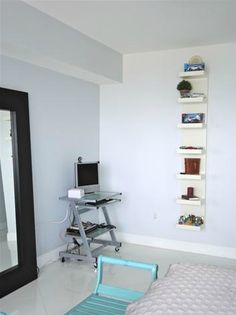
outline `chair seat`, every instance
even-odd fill
[[[122,301],[102,296],[100,296],[96,294],[92,294],[89,296],[84,300],[64,315],[121,315],[125,314],[126,309],[129,303],[129,302]]]

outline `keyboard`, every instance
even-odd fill
[[[113,200],[114,199],[101,199],[103,200],[99,200],[94,202],[87,202],[86,205],[92,205],[97,206],[102,204],[107,203]]]

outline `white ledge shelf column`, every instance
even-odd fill
[[[176,126],[180,129],[201,129],[205,127],[205,124],[203,123],[180,123]]]
[[[192,97],[178,98],[178,103],[183,104],[198,103],[203,103],[205,101],[205,97],[201,96],[203,97]]]
[[[200,71],[193,71],[179,72],[179,77],[182,78],[206,78],[207,76],[207,75],[206,71],[202,70]]]
[[[204,225],[198,226],[189,225],[183,224],[176,224],[176,228],[187,230],[194,231],[201,231],[204,227]]]
[[[177,149],[177,153],[181,154],[196,155],[200,155],[205,153],[204,149]]]
[[[208,75],[206,71],[188,71],[184,72],[180,72],[178,77],[190,82],[192,86],[192,96],[188,97],[178,97],[177,102],[181,108],[180,115],[180,122],[182,113],[203,113],[205,119],[200,123],[181,123],[177,124],[177,128],[179,129],[180,139],[179,146],[176,150],[177,154],[181,155],[178,160],[181,162],[181,166],[180,171],[183,167],[185,158],[200,158],[200,170],[199,174],[186,174],[184,170],[182,174],[178,173],[176,177],[179,181],[179,188],[176,200],[176,207],[178,207],[179,212],[177,216],[178,218],[182,215],[193,215],[205,218],[206,206],[206,164],[207,142],[207,120],[208,98]],[[176,224],[176,228],[188,231],[201,231],[205,226],[205,219],[204,224],[198,226],[183,224]],[[192,200],[181,198],[182,195],[186,195],[188,187],[194,187],[194,192],[199,199]]]
[[[181,179],[194,180],[202,180],[204,178],[204,174],[195,175],[187,174],[177,174],[177,179]]]
[[[200,206],[202,205],[202,201],[201,199],[197,200],[191,200],[179,198],[176,201],[177,204],[185,205]]]

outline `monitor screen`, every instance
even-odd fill
[[[83,188],[86,192],[91,192],[99,190],[99,186],[98,169],[98,162],[94,162],[92,163],[75,163],[75,186],[79,188]]]

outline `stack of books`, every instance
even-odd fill
[[[82,222],[83,227],[86,234],[96,229],[97,229],[97,224],[89,222]],[[81,235],[80,234],[79,228],[77,224],[73,224],[65,230],[69,234]]]

